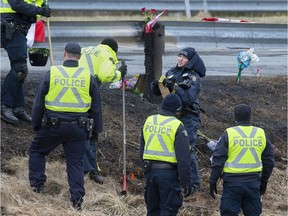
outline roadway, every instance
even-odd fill
[[[236,56],[243,49],[235,47],[223,47],[219,48],[203,46],[201,44],[194,46],[194,47],[205,63],[207,68],[207,76],[236,76],[238,71]],[[259,62],[251,63],[251,67],[255,72],[257,68],[261,68],[260,73],[261,76],[287,75],[287,47],[279,48],[258,48],[253,52],[259,56]],[[132,60],[125,63],[128,65],[128,75],[131,77],[137,74],[145,73],[144,60],[144,45],[124,43],[124,44],[119,43],[119,50],[118,57]],[[169,68],[174,66],[177,60],[176,57],[180,49],[184,47],[171,44],[165,45],[165,52],[163,56],[163,73],[165,73]],[[53,44],[53,53],[54,65],[62,64],[63,58],[64,43]],[[10,63],[6,51],[1,48],[1,76],[5,76],[8,72],[10,68]],[[31,66],[28,61],[28,65],[30,76],[34,74],[42,75],[49,70],[50,62],[49,60],[45,67],[39,67]],[[243,75],[254,76],[251,69],[248,68],[243,71]],[[44,44],[43,47],[49,47],[48,44]]]

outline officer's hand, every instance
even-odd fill
[[[215,194],[217,194],[217,188],[216,183],[210,183],[210,195],[214,200],[216,198]]]
[[[190,195],[192,191],[192,187],[189,183],[189,185],[184,185],[183,188],[183,196],[186,197],[190,196]]]
[[[170,91],[171,90],[174,88],[175,83],[172,81],[168,79],[164,79],[163,82],[163,86],[167,87]]]
[[[41,11],[39,14],[45,17],[51,17],[51,9],[49,8],[43,7],[42,6]]]
[[[260,195],[260,196],[264,195],[266,191],[267,187],[267,182],[261,181],[260,190],[259,189]]]
[[[98,133],[93,133],[90,139],[91,142],[93,143],[97,143],[98,141]]]
[[[124,77],[127,73],[127,65],[125,64],[126,65],[121,65],[118,70],[121,72],[121,77],[124,78]]]

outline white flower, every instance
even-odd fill
[[[251,57],[251,62],[258,62],[259,61],[259,57],[255,54],[252,54]]]

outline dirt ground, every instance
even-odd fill
[[[208,186],[209,169],[210,163],[209,158],[212,153],[207,146],[207,140],[205,136],[212,139],[218,139],[222,132],[228,127],[233,125],[233,109],[235,105],[242,103],[248,104],[252,107],[253,123],[256,126],[262,127],[268,134],[274,146],[276,154],[276,174],[283,177],[287,185],[287,178],[286,174],[287,166],[287,77],[242,77],[240,85],[236,85],[235,82],[236,77],[214,77],[210,76],[202,79],[202,89],[200,97],[202,112],[202,125],[200,130],[204,135],[200,136],[196,146],[196,153],[199,163],[200,172],[204,186],[201,193],[196,197],[191,198],[191,200],[202,199],[204,205],[209,205],[211,199],[208,194]],[[99,152],[98,157],[103,176],[113,176],[117,179],[121,176],[123,167],[122,148],[123,144],[122,137],[122,121],[123,117],[122,100],[122,90],[110,89],[108,85],[104,85],[101,89],[102,105],[104,124],[104,130],[100,135]],[[143,99],[137,94],[127,90],[125,95],[126,121],[127,161],[127,173],[129,177],[133,172],[135,176],[134,182],[128,177],[128,192],[135,193],[143,193],[143,185],[138,187],[138,183],[143,181],[143,175],[139,165],[139,159],[138,155],[140,131],[145,120],[149,115],[157,113],[160,104],[152,104]],[[1,121],[1,171],[13,175],[15,172],[12,167],[6,166],[7,161],[16,156],[20,156],[27,157],[27,151],[33,136],[32,127],[22,122],[17,125],[11,125]],[[31,112],[32,105],[36,90],[40,81],[41,77],[32,75],[26,82],[26,104],[28,112]],[[287,213],[287,201],[283,200],[279,202],[269,202],[267,199],[266,207],[272,211],[279,209]],[[281,188],[279,182],[280,177],[271,179],[269,184],[274,186],[273,192],[275,193],[275,187],[280,194],[287,193],[287,187]],[[64,154],[61,146],[46,158],[49,160],[64,160]],[[281,182],[283,187],[283,178]]]

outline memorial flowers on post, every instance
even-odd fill
[[[251,63],[259,61],[259,57],[255,54],[252,52],[254,52],[254,48],[250,48],[250,49],[245,51],[245,50],[239,52],[237,56],[238,68],[238,72],[236,82],[237,85],[240,81],[241,76],[242,72],[244,69],[249,67]]]
[[[146,8],[144,6],[141,10],[144,16],[145,28],[145,32],[147,33],[151,33],[152,31],[153,26],[156,24],[160,17],[162,15],[168,12],[167,11],[167,10],[162,11],[160,14],[155,17],[153,16],[156,14],[156,10],[154,9],[150,9],[150,13],[148,16]]]

